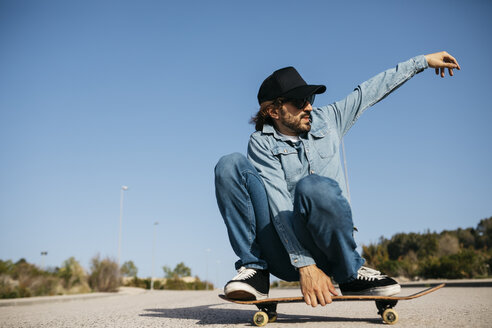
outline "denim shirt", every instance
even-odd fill
[[[344,99],[326,106],[313,108],[311,115],[312,119],[311,130],[307,133],[300,136],[300,143],[295,143],[280,135],[272,125],[265,124],[262,131],[257,131],[251,135],[248,147],[248,157],[263,179],[268,197],[269,205],[273,223],[290,257],[292,265],[298,268],[316,263],[311,255],[297,240],[292,227],[289,223],[293,212],[293,199],[296,185],[299,180],[310,174],[315,174],[331,178],[338,182],[344,196],[348,197],[339,152],[342,138],[364,111],[384,98],[416,74],[429,67],[425,57],[421,55],[399,64],[395,67],[379,74],[361,84]]]

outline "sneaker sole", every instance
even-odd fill
[[[368,289],[358,292],[349,292],[343,293],[344,296],[351,295],[364,296],[362,295],[379,296],[391,296],[400,293],[401,289],[400,285],[387,285],[389,286],[370,288],[372,289]]]
[[[268,294],[264,294],[259,292],[249,285],[245,283],[239,282],[232,282],[227,284],[224,290],[224,292],[227,298],[238,300],[260,300],[268,298]]]

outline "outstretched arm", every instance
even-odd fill
[[[336,127],[341,139],[366,109],[380,101],[406,82],[416,74],[429,67],[428,61],[424,55],[419,55],[399,64],[395,67],[387,70],[358,85],[356,89],[345,98],[330,105],[317,108],[327,121],[336,122]],[[431,56],[432,60],[435,57]]]
[[[361,84],[350,94],[345,98],[330,105],[315,108],[325,115],[327,120],[336,122],[340,137],[343,137],[349,129],[366,109],[380,101],[416,74],[429,67],[435,68],[437,74],[441,73],[441,77],[445,77],[445,69],[448,68],[450,76],[453,76],[453,69],[461,69],[456,59],[447,52],[443,51],[441,52],[418,56],[399,64],[394,68],[385,71],[377,75]]]
[[[445,76],[445,69],[447,68],[450,76],[453,76],[453,69],[461,69],[456,59],[451,55],[445,51],[440,52],[426,55],[425,56],[428,63],[429,67],[435,68],[436,75],[440,74],[443,79]]]

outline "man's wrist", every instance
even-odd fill
[[[415,67],[416,73],[420,73],[421,72],[429,67],[429,62],[428,64],[427,56],[423,55],[420,55],[413,58],[413,59]]]
[[[313,264],[309,265],[298,268],[299,273],[301,274],[310,270],[317,268],[316,264]]]

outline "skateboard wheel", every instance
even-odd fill
[[[269,321],[269,317],[268,317],[267,313],[266,313],[262,311],[258,311],[260,312],[256,312],[253,318],[253,324],[259,327],[265,326]]]
[[[382,315],[383,321],[388,324],[396,324],[398,320],[398,315],[396,311],[390,308],[389,308],[385,310]]]

